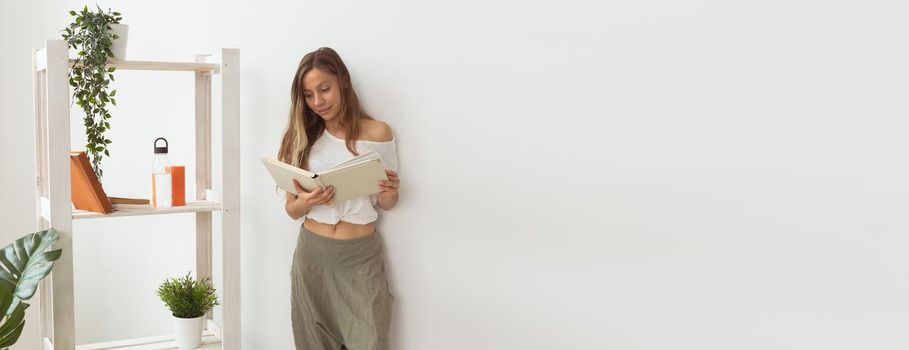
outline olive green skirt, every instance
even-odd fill
[[[387,350],[389,329],[394,298],[389,290],[379,232],[351,240],[339,240],[321,236],[307,230],[301,225],[291,271],[291,314],[296,350]]]

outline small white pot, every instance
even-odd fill
[[[118,60],[126,60],[126,52],[128,36],[128,25],[122,24],[108,24],[112,28],[108,31],[111,33],[118,36],[118,38],[112,41],[111,50],[114,56],[113,59]]]
[[[176,344],[179,349],[193,349],[197,348],[201,345],[201,341],[204,316],[196,318],[188,319],[174,317],[175,321],[175,336]]]

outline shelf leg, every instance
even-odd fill
[[[241,230],[240,213],[240,160],[242,156],[240,146],[240,64],[239,49],[222,49],[222,106],[223,124],[222,129],[223,155],[223,208],[222,212],[223,254],[224,312],[223,339],[223,350],[240,350],[240,326],[241,322],[240,307],[241,274],[240,257]]]

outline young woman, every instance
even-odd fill
[[[397,204],[399,183],[394,137],[388,125],[371,117],[362,109],[352,86],[348,70],[335,50],[324,47],[303,56],[292,83],[290,117],[277,157],[282,161],[316,173],[369,150],[374,150],[381,155],[389,180],[376,183],[380,193],[339,203],[333,202],[334,188],[316,189],[308,193],[296,182],[297,193],[287,193],[285,209],[288,215],[295,220],[305,216],[298,238],[291,271],[291,313],[295,344],[298,350],[332,349],[369,350],[384,350],[388,348],[388,332],[394,298],[389,289],[385,270],[384,257],[375,223],[378,217],[376,206],[388,211]]]

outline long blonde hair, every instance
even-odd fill
[[[374,119],[362,109],[353,87],[348,70],[339,55],[332,49],[325,46],[305,55],[300,62],[292,84],[291,93],[291,105],[288,124],[284,133],[278,155],[280,161],[308,170],[308,159],[312,144],[311,140],[315,140],[325,132],[325,121],[311,110],[305,102],[303,80],[304,75],[314,68],[330,73],[338,77],[341,102],[339,113],[341,125],[346,127],[345,141],[348,150],[354,155],[358,155],[354,145],[360,134],[360,121],[366,119]]]

